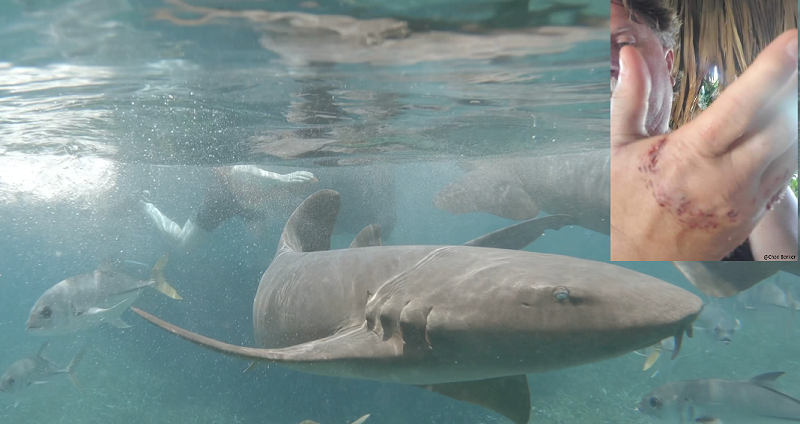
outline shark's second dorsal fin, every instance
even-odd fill
[[[339,193],[333,190],[320,190],[310,196],[297,207],[288,220],[281,237],[279,244],[278,253],[285,251],[306,252],[330,250],[330,241],[339,211],[340,203]]]
[[[381,231],[380,225],[376,224],[371,224],[363,229],[355,238],[349,247],[352,248],[378,246],[382,246]]]
[[[474,239],[464,244],[466,246],[490,247],[495,248],[518,250],[522,249],[532,243],[548,229],[557,230],[566,225],[577,225],[577,220],[571,216],[567,215],[553,215],[544,217],[532,219],[515,224]]]
[[[516,424],[527,424],[530,417],[531,405],[528,381],[526,375],[517,375],[483,380],[427,385],[421,387],[454,399],[471,403],[490,409],[504,416]]]

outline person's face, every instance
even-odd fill
[[[615,89],[619,72],[619,54],[622,47],[629,45],[637,49],[647,63],[651,80],[651,91],[648,103],[648,111],[646,119],[646,128],[650,136],[668,132],[672,101],[672,88],[674,81],[671,76],[674,55],[672,50],[664,47],[656,34],[646,25],[632,21],[625,9],[619,1],[611,0],[611,92]]]

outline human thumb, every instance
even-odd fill
[[[622,146],[648,136],[645,126],[645,121],[648,109],[648,101],[651,89],[651,83],[649,71],[646,63],[641,55],[635,48],[627,46],[620,51],[619,60],[620,69],[618,83],[611,97],[611,147]]]

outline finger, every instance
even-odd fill
[[[742,141],[732,145],[732,154],[752,163],[757,166],[761,173],[767,166],[786,151],[792,143],[796,143],[798,134],[797,71],[776,96],[776,100],[770,108],[766,108],[756,119],[758,127],[740,137]]]
[[[762,110],[770,105],[777,91],[781,89],[793,75],[796,79],[797,63],[797,30],[792,30],[784,33],[764,49],[746,71],[717,98],[702,115],[685,126],[687,130],[696,134],[698,151],[709,156],[717,156],[727,152],[742,134],[746,132]]]
[[[628,46],[621,48],[619,60],[620,65],[619,80],[611,98],[611,143],[612,147],[625,145],[648,135],[645,128],[645,120],[647,113],[651,84],[649,71],[646,63],[640,53],[633,47]]]

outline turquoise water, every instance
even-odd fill
[[[164,333],[128,311],[121,316],[132,328],[120,329],[105,325],[79,333],[42,338],[24,332],[31,306],[46,289],[69,276],[90,272],[106,259],[125,260],[125,272],[144,278],[160,255],[171,250],[132,205],[143,189],[166,215],[181,224],[197,209],[214,166],[248,163],[283,173],[304,169],[318,175],[320,183],[273,198],[269,217],[255,229],[237,217],[213,231],[208,247],[191,255],[172,254],[165,276],[186,300],[178,303],[147,289],[135,305],[191,330],[235,344],[253,345],[252,301],[259,279],[273,257],[284,222],[303,197],[318,188],[334,188],[343,194],[343,210],[333,248],[346,248],[359,227],[376,220],[385,226],[385,244],[459,244],[515,222],[486,213],[452,214],[433,207],[435,194],[465,173],[459,165],[473,159],[557,155],[605,148],[608,136],[608,7],[605,2],[407,1],[273,2],[49,1],[16,0],[0,6],[0,369],[34,353],[48,339],[47,357],[63,367],[83,345],[88,351],[76,369],[80,390],[62,376],[13,396],[0,396],[0,423],[244,423],[293,424],[308,419],[324,424],[349,423],[368,413],[367,423],[497,423],[509,421],[485,409],[409,386],[309,375],[270,365],[243,374],[248,363],[214,354]],[[634,353],[596,364],[531,376],[532,423],[645,423],[635,407],[643,395],[665,381],[690,378],[747,378],[766,371],[788,371],[778,384],[794,394],[800,386],[800,321],[785,310],[735,313],[744,325],[730,346],[715,346],[700,337],[687,341],[674,364],[662,358],[653,370],[640,371],[645,358]],[[604,261],[608,259],[608,236],[573,225],[547,234],[525,249]],[[334,19],[310,28],[302,16],[295,23],[269,18],[263,11],[395,19],[378,29],[360,33]],[[672,264],[622,264],[694,291]]]

